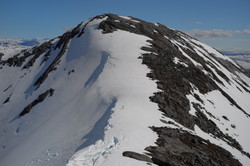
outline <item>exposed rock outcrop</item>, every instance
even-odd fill
[[[46,91],[38,96],[38,98],[36,99],[31,103],[25,107],[22,111],[21,113],[20,111],[19,117],[21,117],[30,112],[33,107],[38,104],[44,101],[45,99],[48,95],[51,96],[53,95],[54,91],[54,89],[50,89]]]

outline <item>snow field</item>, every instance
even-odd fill
[[[104,18],[95,20],[88,23],[82,36],[71,39],[64,54],[60,60],[55,71],[52,71],[38,89],[34,86],[34,82],[47,68],[55,58],[61,49],[52,49],[49,59],[41,65],[43,61],[43,54],[39,57],[31,68],[23,70],[6,66],[2,67],[1,77],[4,81],[0,82],[0,90],[5,91],[1,98],[1,102],[11,95],[10,102],[0,105],[1,109],[0,115],[1,125],[0,131],[1,139],[0,165],[10,166],[17,165],[33,166],[54,165],[93,165],[138,165],[146,165],[146,163],[121,156],[123,151],[133,151],[144,154],[144,148],[150,145],[154,145],[157,135],[148,126],[162,126],[161,117],[157,104],[150,102],[149,97],[157,90],[155,82],[146,77],[149,70],[138,57],[144,52],[140,48],[147,44],[148,38],[123,31],[116,31],[111,34],[104,34],[96,28]],[[31,112],[20,118],[18,116],[21,110],[50,88],[54,88],[54,94],[32,108]],[[56,45],[59,39],[55,39],[52,48]],[[81,25],[82,29],[88,21]],[[129,43],[126,41],[134,41]]]
[[[101,74],[92,86],[98,89],[100,95],[104,98],[115,98],[117,101],[114,108],[112,109],[112,113],[104,132],[104,138],[99,140],[93,145],[81,150],[71,158],[67,166],[80,165],[146,165],[146,163],[121,156],[124,151],[134,151],[140,153],[145,153],[144,148],[150,145],[154,145],[154,141],[157,139],[157,135],[148,127],[155,125],[163,125],[160,121],[161,115],[156,104],[149,101],[149,96],[153,95],[153,92],[157,92],[156,83],[145,76],[149,71],[145,65],[141,65],[141,60],[137,58],[144,52],[140,48],[140,47],[147,44],[146,42],[147,38],[142,36],[137,35],[122,31],[118,31],[111,34],[99,35],[103,38],[99,38],[100,48],[109,48],[109,50],[104,50],[100,52],[108,52],[110,56]],[[128,40],[132,40],[134,42],[127,43]],[[108,45],[103,45],[104,42]],[[93,39],[97,37],[92,37]]]

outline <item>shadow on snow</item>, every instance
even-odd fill
[[[96,81],[101,73],[102,73],[103,70],[107,61],[108,61],[108,59],[110,56],[110,54],[106,52],[101,52],[101,59],[100,63],[93,72],[86,82],[85,81],[84,87],[86,87],[90,85]]]
[[[103,115],[96,123],[92,130],[85,136],[81,139],[86,139],[86,141],[75,150],[78,151],[87,147],[93,144],[95,144],[95,142],[101,139],[104,139],[104,136],[105,128],[108,124],[108,120],[110,119],[112,112],[112,110],[115,106],[117,102],[117,99],[115,98],[113,98],[112,102],[110,104]]]

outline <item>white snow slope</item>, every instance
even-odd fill
[[[156,103],[150,102],[149,97],[158,91],[155,81],[151,80],[145,75],[150,72],[146,65],[142,65],[142,60],[137,58],[147,51],[141,51],[141,46],[149,46],[148,37],[120,30],[110,33],[104,34],[97,28],[100,22],[106,18],[83,22],[80,28],[85,28],[83,36],[71,38],[64,54],[59,62],[55,71],[50,72],[47,79],[36,89],[34,82],[49,66],[59,52],[61,48],[52,49],[48,60],[44,62],[43,56],[39,57],[32,67],[26,69],[4,65],[0,70],[0,162],[0,166],[59,166],[63,165],[72,166],[118,166],[147,165],[147,163],[128,158],[122,156],[122,152],[126,151],[145,152],[144,148],[155,143],[157,136],[148,126],[167,126],[159,120],[164,119]],[[213,91],[203,95],[195,91],[205,102],[200,104],[212,113],[216,119],[212,118],[221,130],[239,141],[245,151],[250,153],[248,125],[250,127],[250,119],[240,110],[233,105],[218,91]],[[219,64],[215,64],[230,78],[231,83],[223,82],[225,86],[218,84],[225,92],[229,93],[234,100],[246,111],[250,114],[250,95],[234,81],[240,77],[250,85],[250,79],[242,74],[234,75]],[[229,151],[246,166],[250,164],[250,159],[228,145],[222,140],[217,139],[208,134],[202,132],[197,125],[194,132],[183,127],[179,127],[205,138],[216,144],[225,148]],[[50,88],[54,89],[53,95],[46,97],[44,101],[34,106],[28,114],[19,117],[19,113],[42,94]],[[222,56],[210,47],[204,45],[207,51]],[[59,42],[58,37],[52,41],[52,48]],[[176,41],[171,41],[181,49],[181,44]],[[192,96],[188,95],[190,102],[196,99]],[[230,121],[223,120],[222,115],[227,116]],[[190,114],[194,114],[195,110],[191,107]],[[167,127],[177,128],[173,124]],[[191,42],[200,44],[197,40]],[[203,52],[197,48],[196,52]],[[237,126],[232,129],[231,124]],[[218,74],[218,78],[222,79]]]
[[[52,72],[47,80],[36,91],[32,92],[33,81],[47,65],[39,66],[42,59],[37,61],[31,69],[25,70],[18,68],[11,69],[5,65],[1,70],[1,75],[0,92],[6,91],[1,96],[1,104],[11,95],[10,102],[0,105],[0,118],[1,124],[0,139],[2,148],[0,154],[0,165],[8,166],[19,165],[60,165],[65,164],[66,160],[75,153],[77,149],[88,148],[84,156],[80,160],[76,159],[69,162],[69,165],[92,165],[102,159],[107,165],[122,165],[122,163],[132,165],[146,165],[142,162],[120,157],[124,150],[133,150],[141,152],[148,145],[153,144],[157,137],[148,126],[160,124],[160,119],[161,115],[156,104],[149,101],[149,97],[153,92],[157,91],[155,83],[145,76],[149,71],[145,65],[141,65],[141,60],[137,58],[144,52],[140,50],[141,46],[145,45],[148,38],[122,31],[118,31],[113,34],[103,35],[100,30],[96,29],[101,20],[96,20],[89,23],[83,36],[79,38],[73,38],[68,46],[69,48],[61,60],[56,72]],[[47,87],[55,89],[54,95],[45,99],[42,104],[37,104],[29,114],[20,118],[15,118],[23,108],[34,100],[40,94],[47,90]],[[54,51],[47,62],[51,61],[59,50]],[[134,42],[127,43],[130,39]],[[71,70],[75,71],[69,74]],[[12,86],[5,91],[10,85]],[[110,159],[105,161],[104,158]]]

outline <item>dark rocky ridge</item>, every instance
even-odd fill
[[[250,77],[250,69],[248,69],[245,71],[245,75],[248,75],[246,76]]]
[[[150,101],[158,103],[159,110],[163,112],[165,116],[175,120],[175,121],[192,130],[194,130],[195,123],[204,132],[213,134],[214,136],[223,140],[233,147],[237,149],[250,158],[250,155],[244,151],[239,143],[234,139],[220,130],[213,121],[208,119],[205,114],[201,111],[202,107],[197,103],[192,103],[196,111],[196,116],[191,115],[189,114],[190,106],[189,101],[186,96],[187,95],[191,94],[192,88],[190,84],[191,83],[197,87],[200,92],[204,94],[213,90],[218,90],[234,105],[244,112],[248,116],[249,116],[233,99],[216,84],[214,80],[223,85],[223,83],[213,72],[207,65],[207,62],[196,53],[190,44],[181,38],[181,36],[192,38],[181,32],[170,29],[160,24],[156,25],[130,16],[131,19],[125,19],[113,14],[107,14],[108,18],[100,24],[99,29],[103,29],[103,33],[111,33],[117,30],[124,30],[132,33],[144,35],[152,39],[147,42],[151,43],[150,47],[143,47],[140,49],[151,52],[142,55],[143,64],[145,64],[151,69],[151,73],[148,73],[148,77],[157,81],[158,88],[162,90],[150,97]],[[229,152],[223,149],[218,146],[204,140],[210,146],[207,146],[201,150],[195,149],[193,144],[189,144],[191,149],[194,148],[193,150],[187,152],[185,148],[181,148],[177,151],[173,150],[177,147],[166,147],[164,146],[170,143],[167,141],[170,137],[162,133],[170,133],[170,135],[175,133],[175,137],[171,137],[172,141],[184,137],[181,131],[170,129],[172,128],[159,128],[153,127],[153,130],[158,133],[159,137],[157,141],[158,147],[149,147],[145,149],[150,152],[153,162],[159,165],[241,165]],[[194,60],[199,62],[202,66],[198,67],[193,64],[189,59],[183,56],[180,50],[168,40],[164,37],[166,36],[179,42],[186,46],[181,49]],[[217,58],[218,61],[227,69],[232,72],[238,71],[242,72],[243,70],[223,59]],[[211,63],[209,64],[225,81],[229,82],[228,78]],[[173,57],[178,57],[181,61],[186,63],[189,67],[187,68],[173,62]],[[202,140],[197,136],[186,133],[185,137],[189,137],[195,140]],[[209,72],[212,76],[212,78],[204,74],[201,70],[201,68]],[[127,153],[127,156],[138,159],[138,155]],[[241,80],[241,85],[245,90],[248,86],[245,82]],[[218,152],[223,160],[217,159],[217,154]],[[181,147],[185,145],[179,141],[179,146]],[[203,55],[212,61],[214,61],[209,56]],[[195,98],[199,101],[199,96],[195,94]]]
[[[39,95],[38,98],[33,101],[22,110],[22,112],[20,112],[19,117],[19,118],[25,115],[26,114],[28,114],[34,106],[44,101],[47,96],[48,98],[48,95],[51,96],[54,94],[54,89],[50,89],[46,91]]]
[[[170,165],[168,166],[191,165],[217,166],[229,165],[236,166],[241,166],[238,160],[235,159],[229,152],[222,148],[213,144],[208,141],[184,131],[180,132],[180,131],[176,129],[172,129],[161,127],[163,128],[157,128],[153,127],[152,129],[160,135],[157,141],[157,146],[151,146],[146,148],[146,150],[152,153],[152,161],[157,164],[163,166]]]
[[[1,61],[1,60],[4,55],[4,54],[0,52],[0,63]]]

